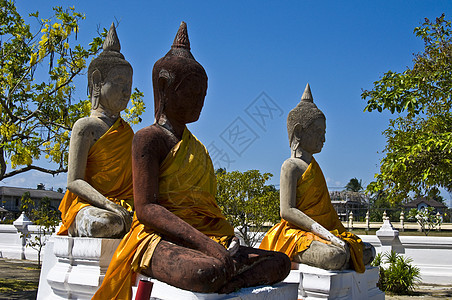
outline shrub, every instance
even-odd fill
[[[377,286],[383,291],[401,295],[406,294],[410,294],[418,283],[420,279],[420,269],[417,267],[412,265],[412,259],[398,254],[391,250],[391,253],[377,254],[371,265],[380,267],[380,277]]]
[[[410,210],[408,217],[408,219],[415,219],[420,226],[421,227],[421,231],[427,236],[431,230],[434,230],[435,228],[439,228],[442,222],[442,219],[434,214],[434,208],[432,207],[427,207],[419,210],[414,208]]]

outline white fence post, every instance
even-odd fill
[[[352,230],[353,228],[353,213],[351,210],[349,214],[348,230]]]
[[[400,219],[401,231],[404,232],[404,213],[402,210],[400,214]]]
[[[438,223],[437,230],[437,231],[441,231],[441,222],[442,224],[441,219],[441,213],[440,215],[439,210],[436,215],[437,225]]]
[[[366,215],[366,230],[369,231],[370,229],[370,214],[369,210],[367,210]]]
[[[33,222],[29,220],[25,213],[23,211],[22,213],[19,217],[19,218],[14,221],[13,224],[16,228],[18,233],[22,234],[21,235],[22,246],[20,256],[22,260],[26,259],[25,254],[26,237],[29,232],[28,229],[28,225],[34,224],[33,223]]]

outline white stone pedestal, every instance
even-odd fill
[[[90,299],[98,289],[102,282],[113,254],[121,240],[117,239],[81,238],[73,238],[65,236],[55,236],[53,240],[53,259],[50,255],[46,255],[43,264],[43,269],[48,274],[41,274],[41,280],[46,280],[51,289],[48,289],[45,284],[40,285],[40,290],[38,290],[38,299]],[[52,264],[54,265],[50,268],[45,264]],[[51,291],[49,295],[45,290]]]
[[[50,271],[55,265],[57,263],[57,259],[53,251],[54,239],[56,235],[52,235],[44,247],[43,252],[42,264],[41,269],[38,290],[37,299],[40,300],[48,299],[48,298],[53,292],[50,286],[47,281],[47,277]]]
[[[248,288],[244,288],[234,293],[227,294],[205,293],[198,293],[180,289],[157,280],[151,279],[153,286],[151,294],[151,300],[171,300],[175,299],[182,300],[297,300],[297,292],[298,284],[292,283],[279,283],[272,286],[260,286]],[[133,299],[135,299],[135,294],[138,287],[133,287]],[[137,282],[140,280],[137,277]]]
[[[68,299],[91,299],[101,284],[103,280],[114,252],[121,240],[117,239],[75,238],[64,236],[54,236],[46,249],[43,264],[38,292],[37,300]],[[156,280],[152,279],[154,283],[151,298],[157,300],[175,299],[182,300],[186,299],[195,300],[296,300],[298,284],[280,283],[273,286],[264,286],[242,289],[236,293],[226,294],[211,294],[195,293],[177,288]],[[134,294],[137,287],[133,287]]]
[[[405,250],[399,238],[399,231],[394,228],[389,220],[390,219],[385,219],[383,224],[381,228],[376,232],[376,235],[380,241],[381,246],[380,248],[380,252],[387,253],[385,252],[391,253],[389,252],[394,251],[397,253],[405,253]]]
[[[378,267],[368,267],[365,273],[358,273],[352,270],[338,271],[329,271],[301,264],[292,264],[298,267],[297,271],[293,269],[284,282],[298,282],[298,299],[312,300],[317,299],[346,300],[358,300],[362,299],[377,300],[384,300],[385,294],[376,287],[379,277],[379,272]]]

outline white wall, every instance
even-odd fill
[[[422,283],[429,284],[452,285],[452,237],[415,236],[399,236],[400,244],[394,245],[393,250],[398,253],[410,258],[413,260],[412,264],[420,268]],[[363,235],[359,237],[364,241],[371,243],[376,249],[377,253],[381,252],[381,244],[377,236],[373,235]]]
[[[21,237],[21,233],[17,231],[16,227],[13,225],[0,224],[0,258],[19,259],[24,259],[38,261],[38,252],[30,247],[23,247],[22,244],[23,241]],[[32,239],[38,231],[38,226],[34,225],[31,225],[27,227],[31,234]],[[41,258],[43,257],[43,253],[41,253]],[[46,236],[47,240],[50,236]]]
[[[394,245],[393,249],[397,252],[413,259],[413,264],[420,268],[423,283],[430,284],[452,285],[452,237],[409,236],[399,236],[401,244]],[[29,247],[22,247],[22,242],[21,235],[13,225],[8,225],[0,224],[0,258],[37,260],[37,251]],[[376,235],[361,235],[363,241],[371,243],[376,249],[377,253],[381,252],[381,243]],[[30,224],[29,229],[33,236],[37,231],[37,226]],[[43,257],[43,253],[41,253],[41,258]]]

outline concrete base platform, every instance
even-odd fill
[[[281,283],[271,286],[260,286],[248,288],[244,288],[236,292],[228,294],[204,293],[198,293],[180,289],[157,280],[151,279],[153,286],[150,300],[171,300],[175,299],[186,300],[296,300],[297,296],[298,284],[292,283]],[[132,299],[135,299],[135,294],[138,287],[133,287],[133,291],[134,295]]]
[[[117,239],[75,238],[64,236],[54,236],[45,251],[37,300],[58,299],[90,299],[100,286],[102,282],[114,252],[121,240]],[[157,300],[175,299],[212,300],[296,300],[298,283],[282,283],[272,286],[262,286],[242,289],[236,293],[226,294],[210,294],[196,293],[174,287],[162,282],[152,279],[154,283],[151,298]],[[137,288],[133,286],[134,294]]]
[[[75,238],[64,236],[54,236],[47,249],[45,251],[37,299],[39,300],[44,299],[91,299],[94,294],[102,283],[104,277],[113,254],[121,240],[117,239]]]
[[[329,271],[301,264],[292,264],[298,269],[291,272],[284,282],[293,283],[298,282],[298,299],[313,300],[321,299],[342,300],[357,300],[361,299],[380,300],[384,300],[385,294],[376,287],[379,277],[379,272],[378,267],[368,267],[365,273],[358,273],[352,270],[338,271]]]

